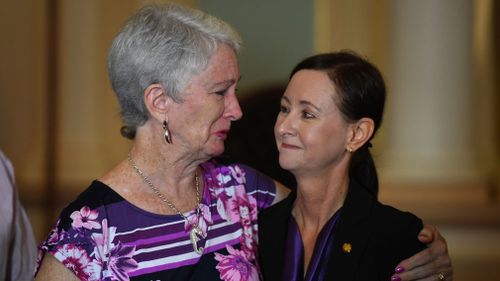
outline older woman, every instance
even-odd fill
[[[294,174],[297,184],[297,191],[291,193],[288,198],[259,214],[259,227],[261,267],[265,280],[285,280],[289,281],[306,280],[401,280],[401,276],[392,275],[400,260],[410,257],[426,247],[416,238],[422,227],[422,221],[413,215],[381,204],[377,201],[378,183],[376,170],[369,151],[371,140],[381,124],[386,94],[382,76],[372,64],[350,52],[340,52],[313,56],[302,61],[293,70],[289,84],[281,99],[281,109],[275,124],[275,136],[278,149],[280,166]],[[434,272],[423,273],[427,280],[451,280],[451,269],[448,260],[440,264],[436,262]],[[401,274],[401,266],[396,271]]]
[[[202,12],[168,4],[143,8],[127,22],[115,39],[109,54],[109,71],[111,82],[120,102],[122,118],[125,124],[122,133],[134,139],[132,148],[123,161],[88,187],[77,199],[66,207],[40,251],[41,263],[36,280],[259,280],[259,272],[256,264],[257,246],[257,212],[282,199],[286,193],[281,185],[247,166],[221,164],[210,159],[223,153],[225,140],[232,122],[241,118],[242,114],[236,95],[236,86],[240,77],[236,56],[240,46],[240,38],[228,24]]]

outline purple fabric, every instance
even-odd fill
[[[152,213],[135,206],[102,182],[96,181],[74,201],[62,211],[59,219],[46,240],[40,246],[39,265],[46,253],[50,253],[82,280],[213,280],[236,281],[259,281],[259,275],[256,258],[257,244],[257,213],[271,204],[275,196],[275,186],[273,181],[252,168],[237,164],[225,165],[214,162],[202,163],[204,187],[203,197],[200,206],[200,215],[198,219],[194,210],[183,213],[189,221],[197,221],[203,236],[197,244],[206,249],[201,256],[194,252],[189,235],[192,223],[187,223],[180,215],[164,215]]]
[[[303,276],[304,252],[303,244],[301,238],[299,229],[295,220],[292,215],[289,221],[288,228],[288,232],[286,244],[286,248],[284,268],[283,275],[283,281],[295,281],[302,280]]]
[[[322,229],[316,240],[314,251],[309,263],[308,270],[304,279],[304,249],[298,225],[293,216],[290,217],[286,245],[286,249],[283,273],[283,281],[320,281],[324,280],[326,270],[333,246],[335,226],[340,214],[340,209],[329,220]]]

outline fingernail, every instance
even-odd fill
[[[401,266],[397,266],[399,267],[396,267],[395,272],[397,273],[401,273],[405,271],[405,268]]]
[[[401,281],[400,277],[398,275],[394,275],[391,277],[391,281]]]

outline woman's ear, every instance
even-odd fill
[[[172,101],[170,97],[166,94],[166,90],[162,85],[158,84],[150,84],[144,91],[144,97],[143,95],[145,105],[151,117],[156,119],[161,122],[165,119],[165,115],[168,111],[169,105]]]
[[[350,134],[346,149],[351,152],[355,151],[364,145],[368,141],[369,141],[372,136],[374,132],[375,127],[374,122],[371,118],[362,118],[350,126],[353,134]]]

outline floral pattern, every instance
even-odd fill
[[[74,211],[69,217],[73,220],[72,225],[73,228],[77,229],[82,227],[90,230],[94,228],[99,229],[100,229],[100,225],[96,220],[98,216],[98,212],[94,210],[89,210],[91,209],[87,206],[83,206],[80,211]]]
[[[225,256],[219,253],[215,253],[215,259],[220,262],[216,267],[220,273],[220,278],[225,281],[239,280],[243,281],[258,280],[258,273],[256,267],[251,263],[250,263],[246,257],[246,254],[241,251],[234,249],[231,245],[226,245],[226,248],[230,255]]]
[[[245,188],[246,180],[246,175],[244,170],[237,165],[215,169],[215,188],[212,189],[212,195],[217,202],[217,209],[220,216],[228,221],[240,223],[242,228],[242,234],[240,237],[241,250],[237,250],[229,245],[225,246],[230,255],[225,256],[217,252],[215,258],[219,262],[216,268],[219,270],[221,279],[225,281],[258,280],[258,275],[255,263],[257,248],[257,228],[255,223],[257,220],[257,202],[255,198],[247,193]]]
[[[57,251],[55,255],[60,255],[64,257],[61,261],[64,265],[72,271],[76,276],[82,280],[99,280],[97,275],[100,270],[100,266],[88,256],[85,250],[72,244],[66,244],[61,247],[58,247]]]
[[[57,258],[81,280],[86,280],[90,281],[99,280],[129,280],[128,272],[136,268],[138,264],[133,258],[135,246],[128,246],[124,245],[119,242],[115,245],[113,242],[115,237],[116,227],[108,227],[107,219],[103,219],[100,224],[97,222],[98,214],[97,210],[90,210],[89,206],[84,206],[78,211],[73,212],[70,216],[72,220],[71,225],[73,229],[70,233],[61,228],[60,232],[60,219],[56,224],[53,230],[50,232],[49,237],[41,246],[41,252],[46,252],[52,249],[53,254]],[[38,255],[38,266],[41,262],[43,255]],[[91,246],[81,242],[82,241],[92,241]],[[84,230],[93,230],[102,230],[99,232],[90,232]],[[88,235],[92,239],[85,239]]]
[[[214,218],[219,223],[227,225],[238,225],[241,232],[238,243],[227,244],[215,252],[204,254],[211,254],[217,263],[212,275],[218,274],[221,280],[228,281],[258,281],[259,277],[256,258],[257,248],[257,214],[259,204],[256,199],[247,189],[247,170],[237,165],[226,166],[218,165],[214,162],[204,163],[205,172],[204,177],[209,197],[200,204],[200,212],[199,217],[195,210],[186,214],[187,220],[184,224],[184,229],[188,234],[195,224],[201,229],[203,238],[207,239],[209,228],[214,222]],[[130,280],[129,274],[141,270],[138,262],[135,258],[136,246],[127,240],[120,241],[122,236],[117,236],[117,227],[110,224],[108,214],[100,207],[93,209],[84,204],[78,204],[72,211],[68,212],[69,216],[61,217],[51,231],[46,241],[41,245],[38,260],[39,266],[45,252],[50,252],[81,280]],[[218,216],[210,212],[212,207],[212,212],[216,211]],[[266,182],[266,188],[272,185]],[[211,202],[215,203],[215,208],[213,207]],[[251,190],[258,188],[253,186]]]

